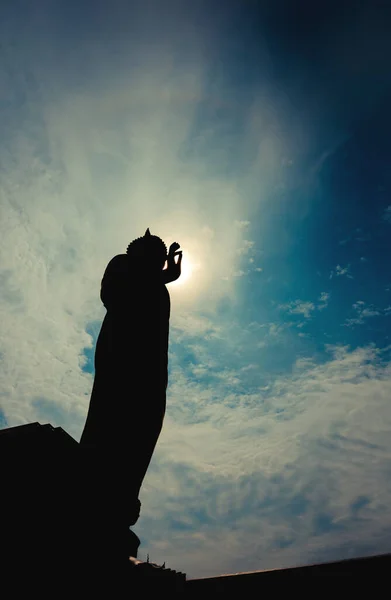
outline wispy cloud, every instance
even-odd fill
[[[344,558],[360,554],[365,540],[367,554],[388,544],[391,514],[388,509],[391,492],[388,470],[391,453],[391,445],[388,433],[391,423],[388,401],[391,391],[391,366],[374,346],[354,350],[341,346],[328,346],[329,360],[320,365],[310,356],[298,360],[293,374],[275,379],[256,393],[219,393],[219,386],[205,387],[196,384],[190,396],[186,387],[186,376],[178,370],[172,404],[180,408],[182,425],[171,412],[142,497],[146,517],[140,521],[140,531],[148,531],[145,546],[156,560],[172,559],[177,566],[193,576],[236,571],[238,558],[250,568],[269,568],[309,562],[315,557]],[[186,425],[185,414],[197,416],[197,425]],[[255,370],[246,368],[236,374],[241,381]],[[208,556],[216,552],[220,559],[211,566]],[[177,544],[184,550],[178,561]],[[174,538],[177,551],[173,555]],[[167,537],[167,522],[171,524]]]
[[[243,277],[255,273],[260,273],[264,270],[259,264],[259,258],[263,253],[256,246],[255,241],[246,239],[242,239],[239,243],[239,247],[236,249],[236,253],[239,257],[240,268],[232,268],[231,271],[223,276],[224,280],[228,281],[232,278]],[[249,223],[248,221],[240,222],[236,221],[235,223],[240,230],[246,229]]]
[[[316,308],[314,302],[304,301],[298,299],[285,304],[280,304],[279,307],[280,310],[283,310],[290,314],[299,315],[303,315],[307,319],[311,317],[313,312]]]
[[[251,251],[250,250],[254,248],[255,244],[255,242],[250,240],[243,240],[243,245],[237,251],[237,253],[240,255],[247,254]]]
[[[238,228],[243,230],[244,229],[248,229],[248,228],[250,225],[250,221],[243,220],[239,221],[240,220],[235,220],[235,224]]]
[[[343,267],[342,266],[338,264],[335,269],[330,272],[330,274],[329,278],[331,279],[335,276],[337,277],[341,276],[345,276],[352,279],[353,277],[350,272],[350,265]]]
[[[331,294],[330,292],[322,292],[318,298],[316,303],[311,301],[304,301],[299,299],[286,303],[278,305],[279,309],[284,311],[289,314],[294,315],[302,315],[306,319],[310,319],[313,315],[315,310],[321,311],[327,308]],[[304,322],[297,324],[298,328],[304,326]]]
[[[326,292],[322,292],[319,297],[317,307],[318,310],[322,310],[326,308],[327,308],[331,294],[332,293]]]
[[[356,316],[352,318],[347,319],[344,324],[346,326],[351,327],[355,325],[360,325],[364,323],[366,319],[377,316],[382,315],[380,311],[371,305],[367,305],[364,301],[360,300],[353,304],[352,308],[355,310]]]
[[[248,272],[249,271],[244,271],[240,269],[241,270],[235,271],[233,271],[232,276],[235,277],[241,277],[245,276]]]
[[[207,316],[193,311],[190,313],[182,312],[178,314],[173,314],[171,320],[171,328],[175,334],[175,338],[178,342],[185,336],[197,337],[201,336],[205,339],[212,337],[220,337],[222,329],[216,322],[216,319],[213,319],[211,315]]]

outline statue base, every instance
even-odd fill
[[[146,581],[152,577],[154,582],[164,575],[166,582],[168,570],[158,570],[146,567],[137,558],[140,539],[127,525],[115,521],[115,512],[108,515],[103,513],[104,504],[99,505],[88,491],[88,480],[83,469],[79,444],[61,428],[33,423],[0,431],[0,454],[3,458],[2,467],[2,509],[3,521],[0,544],[0,558],[3,571],[13,583],[13,593],[18,596],[14,588],[22,587],[30,593],[35,588],[42,597],[42,586],[47,585],[53,591],[52,585],[66,587],[71,591],[75,589],[84,589],[86,594],[99,593],[107,586],[111,598],[113,585],[119,590],[140,585],[147,586]]]

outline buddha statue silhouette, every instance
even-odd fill
[[[165,284],[180,278],[182,254],[176,242],[171,245],[168,254],[164,242],[147,229],[145,235],[131,242],[126,253],[115,256],[108,264],[102,280],[100,297],[107,311],[97,341],[95,355],[95,375],[88,413],[80,443],[89,459],[88,468],[95,476],[88,481],[93,482],[94,494],[98,496],[101,510],[115,513],[116,518],[128,527],[136,522],[140,511],[139,492],[161,430],[166,407],[166,391],[168,379],[168,349],[170,306],[170,298]]]

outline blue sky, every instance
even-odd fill
[[[1,24],[2,54],[0,62],[1,183],[0,290],[0,426],[11,426],[36,420],[61,426],[78,439],[85,420],[92,383],[94,346],[104,314],[98,295],[105,264],[148,228],[169,243],[177,239],[183,247],[186,278],[170,286],[172,306],[167,417],[142,493],[142,515],[135,529],[143,541],[139,552],[193,577],[300,564],[390,551],[391,511],[390,443],[391,195],[389,31],[391,16],[385,2],[327,2],[327,9],[308,2],[153,2],[100,1],[79,3],[46,1],[5,4]]]

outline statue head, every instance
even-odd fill
[[[160,271],[163,269],[167,256],[167,249],[162,239],[157,236],[151,234],[149,228],[148,228],[143,236],[132,241],[127,248],[127,254],[137,266],[144,270],[149,272]]]

